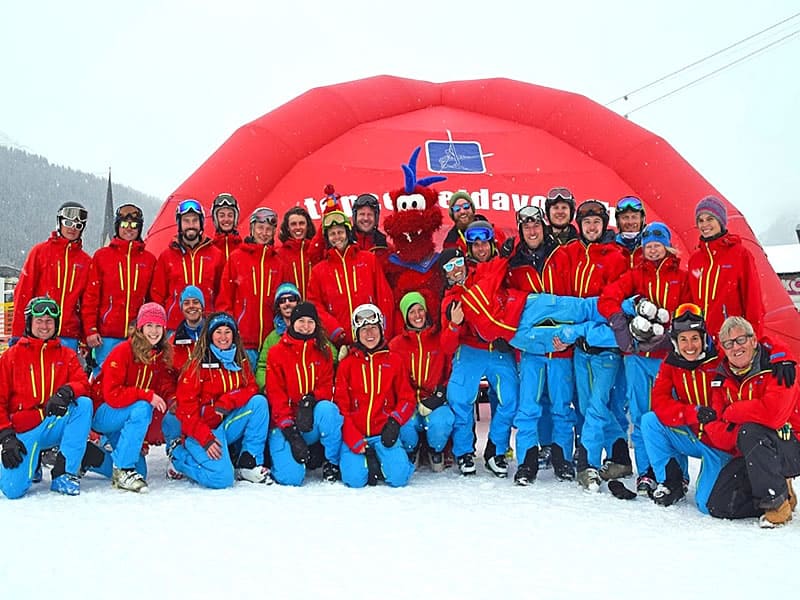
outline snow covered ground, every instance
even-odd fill
[[[49,492],[48,476],[20,501],[0,500],[0,598],[133,598],[460,598],[620,598],[634,594],[649,598],[753,598],[772,591],[790,592],[800,556],[800,517],[781,530],[761,531],[753,521],[725,522],[701,515],[690,500],[666,509],[645,500],[619,501],[606,492],[588,495],[575,484],[556,482],[551,471],[542,472],[533,487],[521,488],[492,476],[480,466],[477,477],[463,478],[451,470],[437,475],[423,467],[404,490],[381,486],[359,490],[321,483],[318,470],[301,489],[237,483],[232,490],[210,491],[187,482],[169,482],[163,478],[166,462],[160,447],[151,452],[148,496],[112,490],[109,481],[93,475],[84,478],[79,498],[62,497]],[[487,418],[479,422],[479,435],[484,439]]]

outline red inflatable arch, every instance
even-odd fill
[[[524,204],[542,204],[548,188],[567,185],[579,201],[592,197],[613,204],[622,195],[635,194],[644,201],[648,220],[667,222],[684,261],[697,241],[693,208],[702,196],[720,193],[694,169],[664,140],[581,95],[506,79],[435,83],[385,76],[377,77],[313,89],[250,123],[242,126],[168,198],[148,232],[147,245],[157,255],[175,235],[175,203],[192,196],[208,207],[219,192],[231,192],[240,202],[244,230],[247,216],[256,206],[269,206],[281,213],[293,205],[305,205],[316,219],[324,185],[332,182],[344,199],[345,209],[359,193],[375,192],[390,209],[388,191],[402,186],[401,164],[407,161],[414,147],[423,146],[418,165],[418,177],[442,173],[449,179],[437,185],[442,207],[452,192],[464,189],[472,194],[479,210],[498,226],[514,231],[514,212]],[[742,236],[755,256],[761,276],[769,330],[788,338],[796,355],[800,355],[800,318],[742,215],[729,203],[729,229]]]

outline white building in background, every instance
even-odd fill
[[[789,294],[794,303],[796,308],[800,311],[800,225],[797,229],[798,240],[799,244],[788,244],[772,246],[764,246],[763,248],[771,265],[779,276],[786,290]]]

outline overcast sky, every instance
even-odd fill
[[[501,76],[580,93],[603,104],[800,12],[798,0],[755,3],[748,1],[597,2],[411,1],[395,3],[341,1],[291,2],[236,1],[132,2],[6,2],[0,12],[0,135],[56,163],[99,174],[112,166],[114,180],[164,199],[240,126],[314,87],[385,73],[435,82]],[[783,43],[630,116],[633,121],[663,137],[748,217],[757,234],[773,220],[776,212],[800,206],[800,115],[800,34]],[[800,29],[800,17],[778,28],[611,108],[623,114]]]

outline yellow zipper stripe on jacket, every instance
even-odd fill
[[[64,258],[63,281],[61,278],[60,268],[62,263],[58,263],[59,271],[59,283],[61,287],[60,307],[62,308],[62,317],[59,321],[59,325],[57,333],[55,334],[60,335],[63,324],[65,320],[64,318],[64,313],[65,299],[67,291],[67,281],[69,270],[69,261],[70,243],[67,243],[65,249]]]
[[[473,288],[478,287],[474,286],[466,291],[462,298],[462,302],[466,303],[473,311],[481,313],[489,320],[497,326],[505,329],[509,331],[515,332],[517,328],[501,322],[494,318],[494,317],[486,307],[489,304],[488,300],[483,301],[479,298],[477,298]],[[468,295],[473,299],[473,303],[466,299]],[[480,294],[485,297],[479,287]]]

